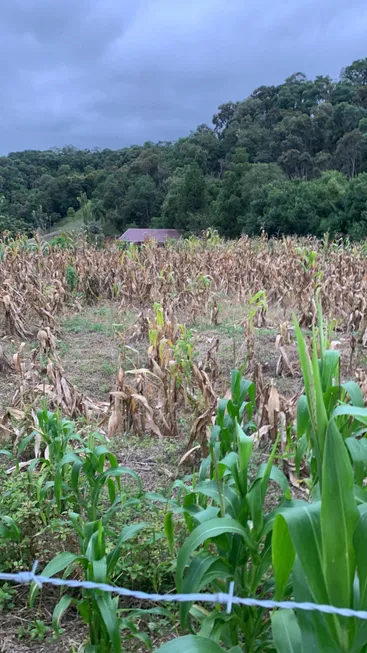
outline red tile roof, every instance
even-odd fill
[[[179,231],[174,229],[148,229],[130,228],[118,239],[122,241],[127,241],[133,243],[143,243],[147,239],[156,239],[159,243],[163,243],[170,239],[178,239],[182,236]]]

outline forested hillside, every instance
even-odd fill
[[[269,234],[347,233],[356,238],[367,236],[367,58],[356,62],[342,70],[339,81],[334,81],[328,76],[318,76],[313,82],[301,73],[295,73],[279,86],[260,86],[244,101],[222,104],[213,118],[213,128],[203,124],[188,136],[174,142],[147,143],[118,150],[78,150],[70,145],[59,150],[16,152],[0,158],[0,230],[35,232],[36,228],[46,229],[79,209],[84,221],[94,229],[121,232],[129,226],[173,227],[191,233],[213,225],[225,236],[234,237],[242,233],[257,234],[264,228]]]

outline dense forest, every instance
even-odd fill
[[[234,237],[242,233],[257,234],[263,229],[270,234],[310,234],[321,235],[325,232],[347,234],[354,238],[367,237],[367,58],[355,62],[342,70],[338,82],[325,75],[309,81],[303,73],[295,73],[278,86],[260,86],[246,100],[222,104],[213,118],[213,128],[203,124],[188,136],[173,142],[147,143],[118,150],[79,150],[71,146],[47,151],[23,151],[0,157],[0,230],[33,232],[51,227],[67,216],[72,219],[77,210],[85,222],[94,232],[118,233],[130,226],[180,228],[186,233],[199,231],[209,226],[216,227],[223,236]]]

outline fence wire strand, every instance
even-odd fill
[[[31,571],[23,571],[15,573],[0,573],[0,580],[22,584],[36,583],[39,587],[46,584],[62,587],[98,590],[144,601],[161,602],[204,602],[217,603],[226,605],[227,613],[230,613],[233,605],[240,605],[270,609],[282,608],[309,611],[317,611],[322,613],[338,615],[344,617],[353,617],[367,621],[367,611],[363,611],[322,604],[317,604],[310,602],[279,601],[238,597],[234,595],[234,581],[230,583],[228,593],[218,592],[220,593],[154,594],[132,590],[102,583],[50,577],[36,574],[37,563],[35,563]]]

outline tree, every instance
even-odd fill
[[[367,58],[363,58],[355,61],[350,65],[344,68],[341,73],[341,80],[357,86],[367,86]]]
[[[196,232],[200,231],[207,226],[208,195],[205,176],[196,162],[177,170],[175,175],[170,178],[168,186],[168,191],[162,206],[162,214],[164,226],[168,228],[176,228],[185,231],[191,231]]]
[[[217,131],[220,135],[228,125],[228,124],[233,117],[237,104],[238,103],[228,102],[227,103],[220,105],[217,114],[214,114],[212,121],[215,127],[216,133]]]
[[[367,114],[363,108],[350,104],[344,102],[336,105],[333,108],[334,138],[334,142],[337,142],[343,135],[352,131],[358,128],[359,121]]]
[[[353,238],[358,239],[367,238],[367,173],[362,173],[351,180],[346,189],[345,200],[346,228]]]
[[[93,217],[92,208],[90,201],[89,201],[85,192],[84,192],[79,196],[77,197],[78,203],[79,201],[80,211],[82,216],[83,222],[86,226],[92,222],[93,221]]]
[[[349,176],[352,179],[359,170],[362,161],[367,151],[367,140],[365,135],[357,129],[356,129],[351,132],[344,135],[338,142],[336,152],[336,157],[340,170]]]
[[[334,171],[325,173],[319,179],[311,181],[279,181],[260,188],[251,203],[250,214],[258,229],[263,228],[271,235],[290,234],[304,235],[313,234],[320,236],[326,231],[334,232],[342,230],[343,226],[345,193],[348,183],[345,177],[340,173]]]
[[[140,175],[128,188],[125,196],[120,208],[121,212],[115,223],[123,229],[128,226],[149,227],[152,217],[157,214],[158,194],[157,187],[152,178],[148,175]]]

